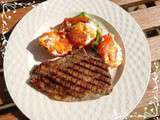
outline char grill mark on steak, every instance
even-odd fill
[[[81,100],[84,98],[88,97],[93,98],[98,95],[100,96],[111,93],[112,88],[111,81],[111,77],[108,70],[108,66],[99,59],[96,59],[87,55],[86,54],[84,50],[78,50],[74,52],[73,52],[65,57],[59,59],[54,61],[50,61],[44,62],[37,66],[33,69],[31,77],[31,85],[40,91],[46,94],[50,97],[57,100],[72,101],[77,100]]]
[[[89,58],[87,59],[80,60],[82,61],[79,63],[74,63],[75,66],[76,64],[81,66],[82,67],[83,67],[89,70],[90,71],[91,71],[97,74],[97,73],[101,75],[103,75],[108,78],[111,78],[110,73],[109,75],[108,65],[107,65],[103,63],[101,63],[102,61],[98,59],[90,58],[92,59]]]
[[[32,78],[31,81],[31,85],[38,90],[43,93],[48,95],[50,98],[53,97],[57,100],[63,99],[65,98],[61,95],[59,95],[61,94],[57,92],[59,91],[57,91],[53,88],[52,88],[49,86],[45,84],[43,84],[45,83],[40,80],[36,78]]]
[[[105,88],[109,88],[107,86],[103,86],[104,88],[97,86],[93,85],[89,83],[76,78],[76,77],[71,74],[69,74],[64,71],[57,70],[53,69],[48,69],[43,66],[42,65],[41,70],[38,70],[37,73],[38,75],[38,73],[42,75],[45,75],[51,78],[53,79],[51,80],[57,81],[61,83],[61,82],[65,83],[66,86],[69,82],[75,83],[73,84],[77,85],[82,87],[80,88],[86,88],[84,89],[90,90],[95,93],[99,93],[103,94],[103,92],[107,89]],[[56,75],[56,79],[55,77]],[[59,78],[61,79],[58,79]]]
[[[107,77],[109,76],[108,71],[106,71],[98,67],[94,66],[90,64],[86,64],[86,62],[83,62],[83,61],[79,63],[78,64],[87,68],[93,71],[103,75]]]
[[[91,80],[87,80],[85,79],[87,77],[84,77],[84,79],[83,78],[83,75],[79,75],[78,72],[76,76],[76,72],[72,70],[70,72],[67,67],[67,69],[66,69],[59,67],[59,70],[55,71],[50,70],[52,71],[50,72],[54,72],[55,75],[57,71],[59,75],[60,74],[59,76],[63,75],[61,76],[69,74],[69,76],[70,74],[69,79],[71,75],[73,77],[71,77],[75,84],[76,82],[78,85],[81,84],[81,82],[85,81],[88,82],[89,86],[90,89],[94,89],[96,91],[97,88],[102,87],[104,87],[109,85],[105,84],[101,81],[98,82],[97,80],[99,79],[96,80],[95,78],[95,81]],[[82,87],[85,87],[86,89],[87,83],[82,83],[85,85]],[[78,83],[75,81],[79,80],[80,79],[83,81],[79,81]],[[99,85],[95,87],[94,85],[93,87],[93,84],[97,85]],[[92,84],[92,85],[89,84],[89,82]],[[73,67],[74,69],[74,64]],[[95,72],[94,74],[96,74]],[[90,79],[89,77],[88,79]],[[100,88],[102,89],[104,88]],[[78,77],[80,78],[77,78]]]
[[[79,67],[79,66],[75,65],[72,67],[68,67],[68,71],[72,71],[72,70],[76,72],[81,74],[82,77],[87,77],[89,79],[85,81],[87,81],[95,85],[97,85],[101,87],[104,87],[106,84],[107,83],[110,85],[110,83],[109,83],[101,79],[97,79],[97,75],[98,77],[102,76],[98,74],[99,75],[94,74],[96,73],[88,70],[88,69],[80,67],[82,68]],[[85,79],[87,78],[83,78]]]
[[[43,76],[39,76],[35,75],[37,76],[32,77],[32,79],[35,79],[42,82],[44,85],[45,83],[45,86],[49,87],[49,88],[48,92],[51,93],[52,93],[53,89],[54,91],[55,89],[54,94],[56,94],[63,97],[68,96],[77,98],[78,96],[78,98],[82,97],[86,94],[88,93],[86,92],[78,92],[69,88],[70,87],[62,86],[61,84],[54,82],[56,81],[49,80],[51,79]],[[49,95],[52,96],[52,94]]]
[[[65,57],[57,60],[53,62],[51,61],[47,61],[47,64],[45,64],[45,63],[40,65],[40,66],[53,67],[55,68],[53,69],[61,68],[65,69],[70,66],[73,66],[73,64],[78,63],[82,60],[88,59],[87,58],[84,54],[81,56],[85,56],[83,57],[78,56],[80,55],[76,55],[72,56],[69,60],[68,55],[66,59]],[[70,54],[69,56],[71,56]]]
[[[73,67],[69,66],[68,69],[73,69],[73,70],[82,74],[85,76],[89,76],[95,79],[92,80],[97,80],[106,84],[107,83],[109,85],[111,85],[110,76],[108,76],[106,77],[100,74],[90,70],[91,69],[86,68],[86,67],[75,64],[74,63]]]
[[[72,76],[73,77],[86,82],[91,84],[92,85],[97,85],[97,87],[104,87],[106,84],[101,81],[97,81],[96,78],[93,82],[93,78],[91,76],[83,74],[84,73],[78,74],[80,73],[78,70],[78,72],[72,69],[68,69],[70,68],[64,70],[62,69],[59,70],[61,71]],[[74,66],[73,67],[74,69]]]
[[[79,63],[74,63],[77,65],[87,69],[95,73],[95,74],[99,74],[104,76],[108,78],[111,78],[109,74],[108,75],[107,71],[105,71],[97,67],[90,65],[92,64],[86,64],[85,62],[81,62]]]
[[[57,76],[56,74],[52,73],[53,74],[48,74],[42,71],[40,71],[39,70],[38,75],[46,77],[51,79],[50,80],[54,81],[62,85],[63,86],[67,87],[73,90],[80,92],[84,92],[89,91],[84,88],[80,86],[74,84],[74,82],[70,81],[66,81],[64,76]]]
[[[104,64],[102,60],[98,58],[89,57],[88,59],[82,61],[85,61],[89,63],[89,64],[93,64],[93,65],[98,67],[106,71],[108,71],[108,67],[110,67],[106,64]]]

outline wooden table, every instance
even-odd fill
[[[160,1],[158,0],[111,0],[114,2],[119,5],[131,14],[139,24],[143,30],[147,38],[147,40],[150,46],[151,51],[152,63],[153,66],[154,61],[160,60]],[[13,102],[9,94],[5,85],[3,73],[3,59],[4,58],[0,57],[0,120],[29,120],[21,113]],[[8,40],[8,38],[12,30],[18,21],[29,11],[33,8],[32,6],[28,5],[26,5],[24,9],[22,6],[16,6],[16,13],[12,12],[15,10],[8,11],[5,12],[7,16],[11,16],[11,19],[9,19],[3,18],[3,20],[5,20],[7,24],[3,30],[2,29],[5,24],[2,21],[2,5],[7,4],[13,4],[14,2],[21,3],[26,3],[33,2],[34,5],[38,5],[37,4],[44,1],[45,0],[35,0],[35,2],[32,1],[34,0],[0,0],[1,5],[0,12],[0,36],[2,39],[3,35],[1,34],[5,32],[5,36]],[[139,114],[143,114],[144,112],[144,108],[150,110],[153,108],[153,112],[154,110],[154,106],[152,105],[158,102],[154,98],[154,94],[152,92],[155,87],[155,81],[153,81],[153,79],[150,80],[150,81],[146,92],[143,98],[136,108],[131,114],[132,115]],[[158,114],[151,118],[149,117],[146,119],[155,119],[156,117],[160,120],[158,117],[160,114],[160,105],[159,107]],[[145,119],[141,117],[137,118],[133,117],[134,118],[128,118],[128,120],[143,120]],[[158,94],[158,101],[159,103],[160,101],[160,91]],[[158,84],[158,85],[160,89],[160,81],[158,82],[157,80]],[[1,43],[1,49],[3,49],[3,45]],[[148,104],[152,99],[152,104]],[[151,79],[152,78],[152,76],[155,74],[151,74]]]

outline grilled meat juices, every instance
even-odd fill
[[[107,95],[112,91],[112,83],[111,76],[108,69],[108,65],[104,63],[101,59],[88,55],[84,49],[82,48],[83,49],[78,49],[65,56],[54,61],[46,61],[35,67],[31,73],[31,78],[29,82],[30,85],[39,91],[43,93],[49,97],[49,98],[61,101],[77,101],[93,99],[99,98],[100,96]]]

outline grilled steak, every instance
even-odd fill
[[[47,61],[42,63],[34,68],[31,73],[31,78],[29,82],[30,85],[39,91],[43,93],[52,99],[63,101],[76,101],[92,99],[98,98],[98,97],[109,94],[112,90],[112,84],[111,77],[108,70],[108,66],[100,59],[87,55],[86,51],[83,49],[80,49],[76,50],[70,54],[65,56],[65,57],[58,59],[54,61]]]

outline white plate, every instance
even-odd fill
[[[136,106],[143,96],[147,86],[149,80],[150,70],[150,61],[151,63],[149,47],[144,35],[141,29],[130,15],[122,9],[109,1],[105,0],[50,0],[43,3],[28,13],[17,25],[13,31],[9,39],[5,54],[4,61],[4,70],[7,87],[14,101],[21,111],[29,118],[33,120],[49,120],[53,119],[60,120],[72,120],[70,119],[79,120],[113,120],[117,119],[118,120],[122,119],[130,113]],[[37,64],[36,60],[30,53],[28,49],[30,42],[42,33],[49,29],[49,27],[54,26],[62,21],[65,17],[70,15],[70,13],[81,12],[79,11],[84,11],[101,17],[114,26],[118,32],[119,32],[124,44],[126,56],[125,57],[125,68],[123,74],[120,79],[115,86],[113,92],[108,96],[102,97],[99,99],[91,101],[77,102],[72,102],[68,103],[51,100],[47,97],[30,87],[26,82],[29,77],[30,70],[33,66],[33,64]],[[40,55],[43,53],[39,53]]]

